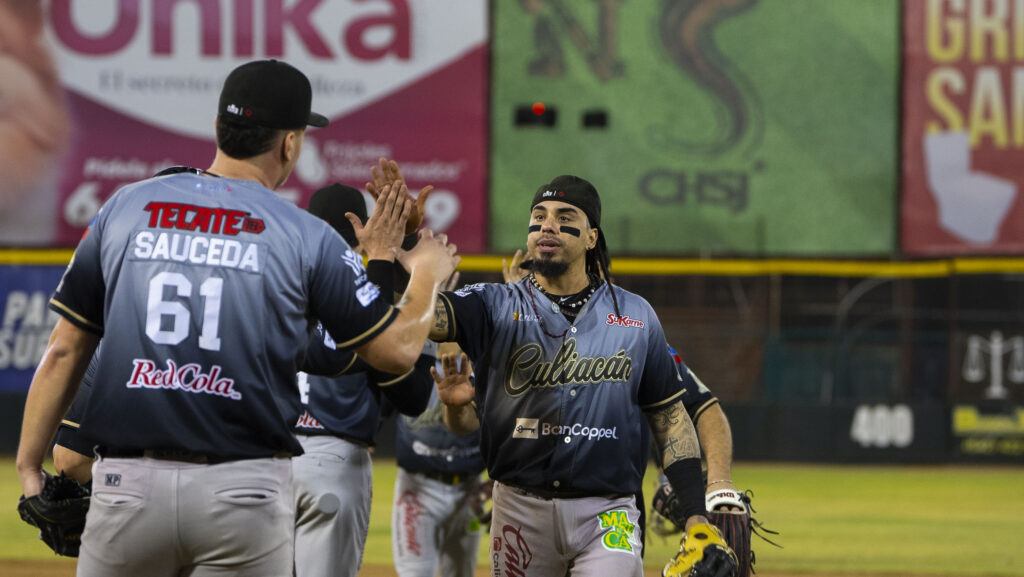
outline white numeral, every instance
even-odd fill
[[[851,424],[850,435],[852,440],[864,447],[907,447],[913,442],[913,414],[911,409],[906,405],[901,404],[890,407],[885,405],[877,405],[873,406],[863,405],[857,407]]]
[[[303,372],[297,372],[297,381],[298,389],[300,393],[301,403],[308,406],[309,400],[309,394],[310,386],[307,373]]]
[[[182,302],[164,300],[165,287],[174,287],[176,296],[186,298],[192,295],[192,284],[182,273],[168,272],[160,272],[151,279],[149,289],[145,332],[153,341],[160,344],[175,345],[179,344],[188,336],[191,319],[191,312]],[[223,279],[211,276],[201,284],[199,293],[204,299],[202,331],[199,338],[199,347],[207,350],[220,351],[221,341],[218,334]],[[171,317],[170,329],[162,329],[165,317]]]

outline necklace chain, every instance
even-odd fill
[[[575,316],[581,308],[587,303],[594,293],[596,289],[595,284],[591,282],[582,290],[574,295],[564,296],[553,295],[545,290],[541,286],[533,273],[530,273],[530,279],[534,287],[556,304],[564,311]]]

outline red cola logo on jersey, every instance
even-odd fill
[[[628,316],[618,316],[613,313],[609,313],[607,316],[607,325],[616,326],[641,328],[645,327],[645,323],[643,321],[632,319]]]
[[[147,225],[151,228],[173,229],[235,236],[242,232],[260,234],[266,228],[263,220],[249,217],[249,212],[229,209],[208,207],[172,202],[150,202],[143,209],[151,214]]]
[[[577,342],[575,338],[569,338],[560,347],[551,361],[542,361],[544,354],[543,347],[537,343],[529,343],[516,350],[509,358],[506,364],[505,387],[506,394],[512,397],[521,396],[534,387],[549,388],[574,384],[601,382],[624,382],[630,379],[632,362],[624,349],[609,357],[581,357],[577,352]]]
[[[208,394],[239,400],[242,398],[242,394],[234,389],[234,379],[221,377],[222,367],[215,364],[208,373],[204,373],[201,365],[194,363],[185,364],[179,367],[174,361],[169,359],[165,361],[168,368],[164,370],[159,369],[154,361],[147,359],[133,359],[133,369],[130,377],[126,384],[127,388],[179,389],[189,393]]]

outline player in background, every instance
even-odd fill
[[[432,577],[439,572],[446,577],[472,577],[476,569],[479,544],[482,534],[479,519],[483,504],[489,496],[490,482],[480,482],[484,464],[480,449],[479,432],[456,436],[444,425],[442,406],[435,390],[431,394],[427,410],[417,417],[401,416],[398,420],[396,451],[399,469],[395,484],[391,528],[394,565],[399,577]],[[438,348],[438,363],[431,370],[434,381],[451,380],[468,382],[471,377],[471,367],[468,361],[459,366],[457,362],[459,348],[453,343],[441,343]],[[458,279],[453,279],[448,288],[453,289]]]
[[[424,344],[437,289],[459,261],[444,238],[424,230],[415,249],[399,256],[412,278],[398,308],[382,301],[377,288],[365,279],[361,261],[329,225],[277,197],[273,190],[285,183],[299,158],[306,125],[325,126],[328,119],[311,112],[312,87],[303,73],[278,60],[245,63],[227,76],[218,106],[216,155],[208,170],[190,169],[127,185],[106,202],[83,238],[50,304],[60,316],[28,392],[16,465],[25,497],[39,494],[44,478],[43,459],[101,338],[105,344],[82,421],[82,432],[99,444],[92,499],[77,568],[79,577],[161,574],[289,575],[293,567],[294,507],[290,457],[303,451],[291,431],[302,409],[294,375],[311,331],[310,318],[318,318],[343,348],[354,350],[375,368],[401,374],[412,368]],[[398,194],[398,185],[383,193]]]
[[[434,388],[429,372],[435,361],[436,345],[428,341],[414,369],[404,375],[391,375],[366,367],[358,358],[342,359],[337,368],[345,374],[320,376],[300,372],[298,382],[304,409],[294,429],[305,453],[292,459],[296,502],[295,577],[355,576],[360,568],[368,531],[372,492],[372,466],[371,451],[380,425],[382,396],[402,414],[415,416],[422,413]],[[406,224],[395,209],[383,201],[376,203],[373,215],[368,220],[363,195],[352,187],[336,184],[319,190],[311,197],[309,211],[331,225],[357,253],[367,256],[367,278],[381,289],[382,298],[393,296],[394,285],[394,247],[401,245]],[[320,327],[310,346],[310,356],[317,356],[316,347],[334,350],[335,341]],[[421,213],[408,220],[421,220]]]
[[[666,350],[664,335],[655,313],[643,299],[607,282],[608,257],[600,221],[600,201],[595,187],[581,178],[566,175],[538,188],[530,207],[527,261],[532,274],[515,284],[476,284],[439,297],[431,339],[458,342],[476,365],[477,386],[438,387],[447,425],[458,433],[481,429],[483,454],[491,477],[495,479],[491,543],[491,571],[496,575],[535,575],[642,574],[636,499],[646,465],[643,416],[647,417],[668,475],[684,503],[689,546],[680,552],[672,571],[699,563],[735,563],[735,558],[706,520],[697,436],[680,399],[685,391]]]

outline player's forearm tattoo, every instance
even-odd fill
[[[438,297],[435,304],[434,314],[434,318],[429,335],[432,340],[438,341],[447,340],[449,337],[449,314],[447,306],[443,298]]]
[[[686,458],[700,458],[700,449],[695,429],[681,402],[676,402],[648,416],[649,422],[656,441],[662,452],[664,466]]]

